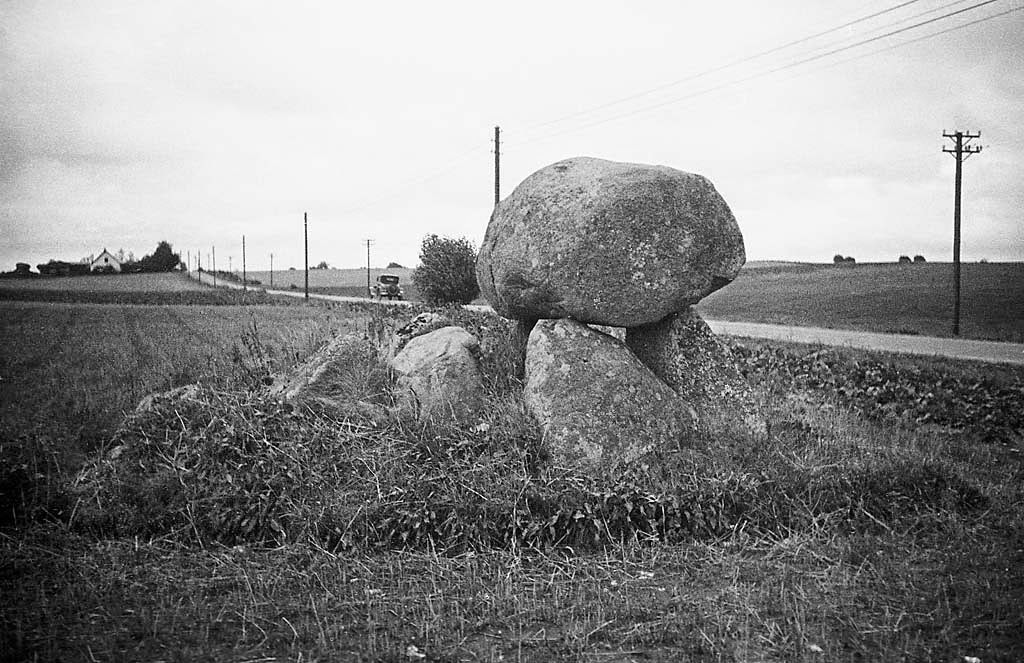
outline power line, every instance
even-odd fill
[[[909,0],[901,3],[820,32],[744,57],[737,59],[704,71],[700,72],[590,108],[578,111],[547,121],[528,125],[524,131],[560,123],[567,120],[617,105],[680,85],[680,84],[708,76],[789,48],[858,24],[918,2],[920,0]]]
[[[878,49],[826,64],[812,71],[819,71],[837,66],[889,51],[923,41],[962,29],[1016,12],[1024,10],[1024,6],[1019,6],[964,23],[932,33],[911,39]]]
[[[1019,6],[934,32],[846,58],[822,64],[822,65],[791,74],[783,80],[789,80],[839,66],[862,59],[931,39],[949,33],[963,29],[1019,11],[1024,11],[1024,6]],[[897,162],[926,158],[922,155],[918,157],[910,157]],[[1005,145],[1007,141],[1000,141]],[[888,160],[890,164],[895,162]]]
[[[741,78],[729,81],[682,96],[635,109],[582,125],[514,143],[520,145],[528,144],[583,130],[635,115],[678,103],[685,100],[705,95],[716,91],[787,70],[871,43],[959,15],[972,10],[997,2],[999,0],[984,0],[984,1],[943,15],[858,41],[854,43],[801,59]]]
[[[868,28],[863,34],[857,34],[842,38],[836,41],[820,45],[804,52],[805,55],[833,48],[845,43],[866,37],[870,33],[889,29],[914,20],[927,15],[942,11],[954,6],[963,4],[970,0],[953,0],[953,1],[912,14],[895,20],[889,23],[873,28]]]

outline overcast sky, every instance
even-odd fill
[[[493,205],[493,126],[502,126],[502,195],[547,163],[579,155],[670,166],[708,176],[729,203],[744,234],[748,258],[828,262],[836,252],[865,261],[891,261],[904,254],[951,260],[954,158],[941,152],[944,130],[981,131],[982,152],[964,163],[963,254],[966,260],[1024,261],[1024,0],[995,0],[947,19],[941,16],[982,2],[917,1],[637,2],[297,2],[0,0],[0,270],[124,248],[141,257],[166,238],[181,254],[217,251],[218,267],[240,263],[242,234],[246,234],[249,269],[261,269],[302,265],[302,213],[309,212],[310,260],[342,267],[365,265],[365,239],[373,238],[372,263],[414,265],[425,233],[467,237],[479,245]],[[773,52],[756,55],[902,4],[900,8]],[[930,24],[832,54],[827,52],[931,19]]]

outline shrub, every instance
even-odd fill
[[[424,238],[421,246],[420,264],[412,274],[413,282],[426,302],[433,304],[468,304],[479,295],[479,287],[477,283],[475,270],[476,252],[469,240],[462,238],[454,239],[431,234]]]
[[[138,264],[128,262],[129,272],[137,268],[141,271],[146,272],[165,272],[172,271],[178,268],[181,263],[180,254],[174,253],[171,244],[166,241],[160,241],[157,247],[152,254],[143,257]]]
[[[901,255],[898,259],[898,263],[901,264],[907,264],[911,263],[911,261],[910,257],[905,255]]]
[[[845,261],[844,257],[840,254],[836,254],[835,256],[834,254],[833,260],[834,264],[841,264]]]
[[[922,255],[915,255],[913,259],[914,264],[915,263],[925,263],[926,261],[925,257]]]
[[[855,258],[851,256],[846,256],[842,261],[846,264],[855,264],[856,262]]]

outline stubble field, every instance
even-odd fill
[[[521,381],[500,320],[448,310],[484,340],[489,410],[481,430],[348,420],[329,410],[290,410],[260,398],[258,388],[268,371],[295,363],[332,334],[353,331],[375,335],[417,311],[380,312],[361,306],[129,306],[0,302],[0,370],[3,518],[0,533],[0,647],[4,660],[141,660],[716,661],[1019,660],[1024,656],[1024,564],[1021,447],[1024,371],[1013,369],[734,341],[733,354],[753,383],[773,431],[766,441],[747,440],[724,423],[705,430],[669,477],[642,471],[628,477],[584,478],[538,463],[539,436],[521,405]],[[197,381],[203,385],[197,400],[122,420],[143,394]],[[91,489],[78,470],[105,466],[102,453],[123,443],[133,450],[118,482]],[[372,358],[352,358],[350,392],[377,392],[388,381]]]

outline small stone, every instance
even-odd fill
[[[483,380],[476,353],[480,345],[475,337],[461,327],[449,326],[412,338],[389,364],[397,375],[394,393],[398,412],[403,416],[410,416],[421,422],[448,418],[463,423],[477,419],[484,402]]]

